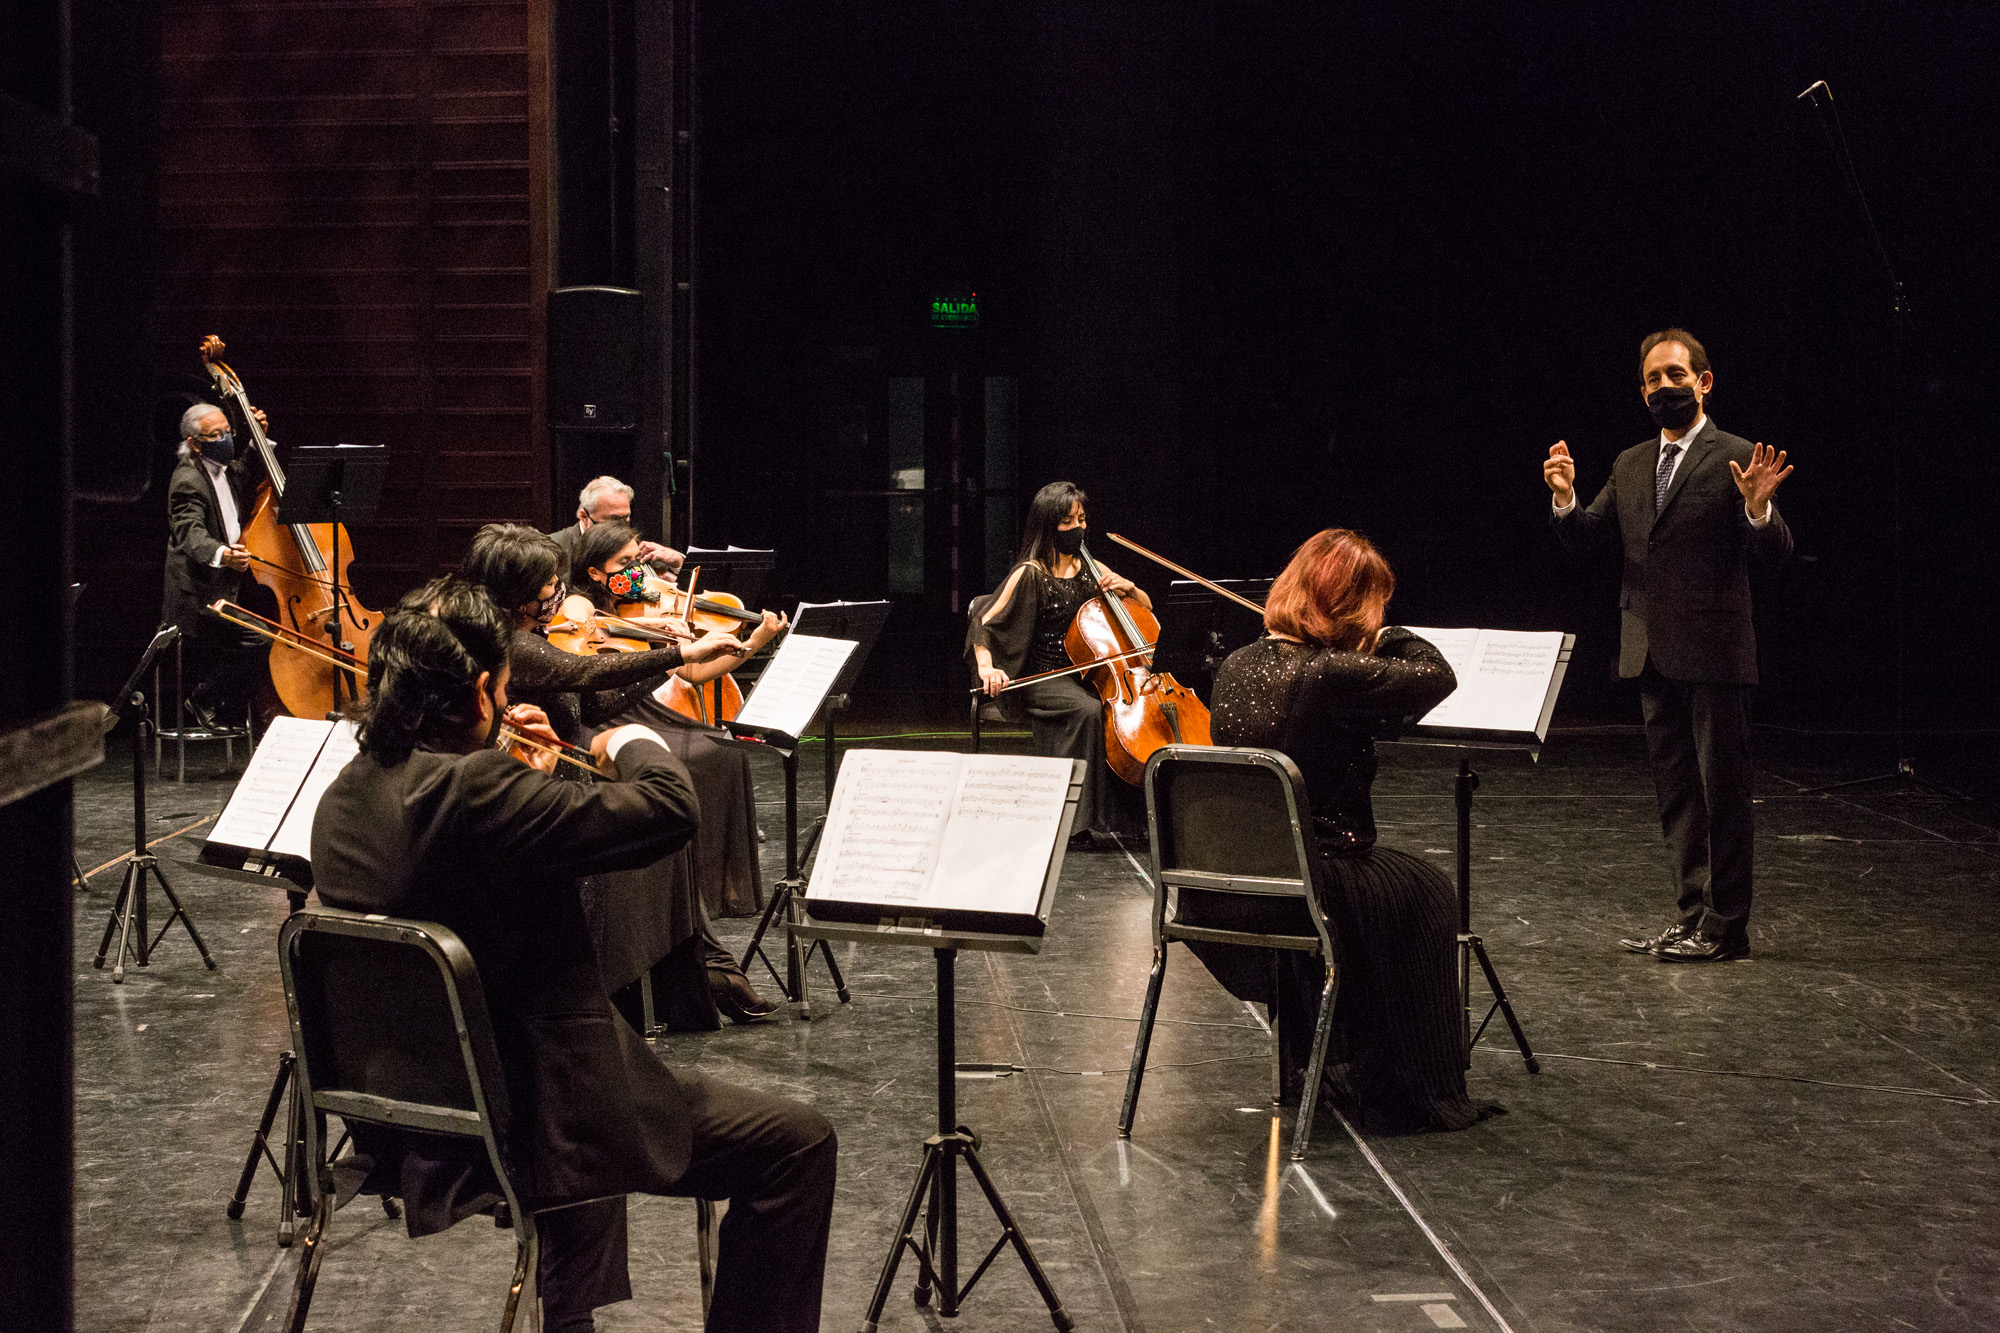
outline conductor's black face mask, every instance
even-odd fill
[[[1661,429],[1684,431],[1694,422],[1700,411],[1700,402],[1695,390],[1689,386],[1664,386],[1647,394],[1646,403],[1650,415]]]

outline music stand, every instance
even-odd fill
[[[792,617],[791,632],[852,641],[858,644],[830,688],[821,710],[825,749],[823,799],[830,799],[837,772],[836,749],[836,718],[844,709],[893,605],[889,601],[843,602],[821,604],[800,602]]]
[[[1413,727],[1401,735],[1381,738],[1389,743],[1452,748],[1458,752],[1458,768],[1454,786],[1456,886],[1458,890],[1460,923],[1458,937],[1460,983],[1465,1035],[1464,1058],[1469,1068],[1472,1051],[1496,1012],[1502,1015],[1530,1074],[1539,1074],[1540,1066],[1481,938],[1473,932],[1471,916],[1471,852],[1473,796],[1480,778],[1471,765],[1473,750],[1523,752],[1537,763],[1575,644],[1575,634],[1564,634],[1534,728],[1520,732],[1492,731],[1469,727]],[[1476,958],[1494,1000],[1475,1031],[1471,1019],[1471,965]]]
[[[112,981],[122,985],[128,948],[141,969],[149,965],[151,955],[176,920],[183,924],[209,971],[217,966],[192,920],[147,845],[148,826],[145,795],[144,734],[147,726],[146,697],[140,685],[158,653],[180,636],[179,627],[170,625],[158,629],[111,707],[105,726],[107,732],[121,720],[131,718],[132,791],[134,843],[125,863],[125,873],[97,951],[93,966],[102,970],[115,932],[118,942]],[[157,935],[148,940],[147,899],[149,875],[155,877],[173,909]]]
[[[1161,629],[1154,668],[1195,686],[1202,695],[1210,693],[1217,668],[1230,653],[1254,641],[1263,632],[1260,617],[1193,581],[1177,579],[1171,582],[1160,618]],[[1218,585],[1261,604],[1267,599],[1272,579],[1216,580]]]
[[[726,592],[735,595],[749,608],[759,605],[762,592],[775,567],[775,552],[768,549],[747,549],[734,546],[721,549],[690,547],[686,549],[679,584],[684,590],[697,567],[701,571],[697,593]]]
[[[875,921],[817,919],[812,914],[812,904],[805,899],[793,932],[825,948],[831,939],[930,948],[935,953],[937,996],[937,1132],[925,1140],[923,1160],[862,1325],[862,1333],[876,1331],[905,1249],[917,1257],[920,1273],[912,1298],[917,1306],[927,1306],[935,1290],[940,1317],[951,1319],[1004,1247],[1011,1244],[1046,1306],[1056,1330],[1066,1333],[1075,1326],[978,1156],[979,1136],[956,1120],[955,962],[958,950],[1038,954],[1060,875],[1084,780],[1085,764],[1073,762],[1067,796],[1035,911],[1020,933],[953,924],[954,918],[984,924],[979,914],[932,913],[906,906],[881,909]],[[962,1289],[958,1284],[957,1166],[963,1160],[1003,1229]],[[918,1213],[929,1202],[920,1240]]]
[[[303,446],[295,449],[276,520],[288,524],[332,523],[333,529],[332,567],[326,572],[335,605],[325,630],[336,653],[352,654],[355,646],[344,637],[343,622],[352,619],[339,571],[342,523],[367,521],[378,511],[389,454],[386,446],[341,444],[333,446]],[[334,672],[335,698],[354,687],[342,672]]]

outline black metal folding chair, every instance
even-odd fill
[[[483,1142],[516,1235],[517,1257],[500,1328],[512,1330],[524,1287],[538,1260],[539,1243],[534,1215],[523,1210],[508,1169],[506,1147],[512,1127],[507,1091],[481,983],[471,954],[452,930],[433,923],[325,909],[293,914],[280,929],[280,963],[292,1031],[313,1211],[303,1242],[289,1325],[293,1333],[304,1329],[335,1195],[327,1156],[326,1115],[338,1116],[350,1128],[361,1123],[467,1137]],[[712,1290],[712,1212],[707,1200],[696,1200],[704,1313]]]
[[[1119,1137],[1130,1137],[1164,979],[1168,943],[1175,941],[1206,941],[1317,953],[1326,961],[1327,977],[1318,1009],[1313,1047],[1293,1137],[1292,1158],[1302,1158],[1308,1146],[1334,1006],[1337,952],[1318,895],[1324,873],[1311,833],[1309,805],[1302,775],[1288,756],[1270,750],[1173,745],[1157,750],[1147,765],[1145,780],[1155,899],[1152,914],[1153,960],[1119,1123]],[[1277,1025],[1281,1015],[1273,1013],[1273,1100],[1278,1100]],[[1204,917],[1230,926],[1196,924]]]

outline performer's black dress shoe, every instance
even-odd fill
[[[710,968],[708,974],[712,994],[718,1010],[737,1024],[747,1024],[762,1021],[776,1012],[779,1006],[761,996],[741,972]]]
[[[1749,957],[1750,949],[1747,940],[1721,940],[1694,932],[1660,948],[1656,953],[1661,962],[1715,962],[1742,959]]]
[[[1682,922],[1677,922],[1654,936],[1643,938],[1621,938],[1619,942],[1623,948],[1636,953],[1656,955],[1665,947],[1679,942],[1695,934],[1695,927]]]

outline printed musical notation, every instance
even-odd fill
[[[324,792],[345,765],[358,753],[354,725],[280,716],[272,720],[207,841],[309,859],[312,817]]]
[[[1418,721],[1420,726],[1515,733],[1536,733],[1561,655],[1564,636],[1561,632],[1531,632],[1482,629],[1434,629],[1410,627],[1412,631],[1435,645],[1451,665],[1460,682],[1456,691]]]
[[[1072,763],[1059,759],[856,750],[845,755],[807,898],[1024,914],[1034,913],[1068,794]]]

